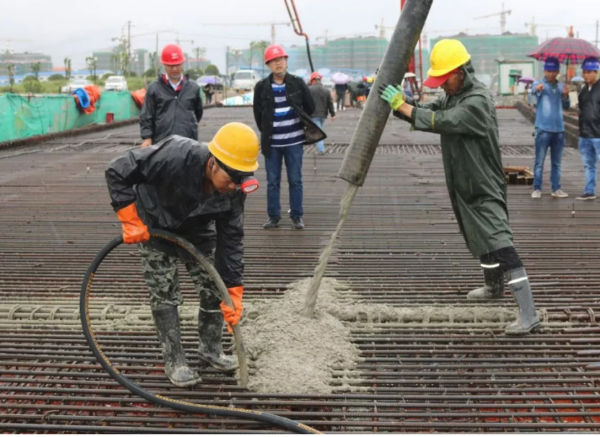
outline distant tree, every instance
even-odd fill
[[[138,77],[137,73],[132,71],[133,72],[129,72],[127,76],[128,77]]]
[[[129,72],[129,67],[130,59],[129,54],[125,51],[124,51],[120,53],[120,69],[124,77],[130,77]]]
[[[203,75],[203,71],[200,69],[196,68],[194,69],[190,69],[185,71],[184,74],[194,81],[198,79],[199,77]]]
[[[65,73],[65,78],[69,81],[71,77],[71,71],[72,73],[71,64],[71,59],[67,57],[64,59]]]
[[[36,77],[32,75],[27,75],[23,80],[23,84],[24,88],[27,93],[39,93],[43,91],[43,87],[42,85]]]
[[[145,78],[146,77],[157,77],[159,74],[159,70],[160,68],[157,61],[157,52],[153,52],[149,53],[149,60],[152,67],[144,73]],[[148,75],[148,71],[151,69],[153,71],[152,75]]]
[[[212,76],[216,76],[220,74],[219,71],[218,67],[212,64],[211,64],[207,66],[204,72],[207,75]]]
[[[47,80],[52,81],[60,81],[65,79],[65,76],[64,76],[60,74],[53,74],[47,78],[49,79]]]
[[[39,62],[31,64],[31,70],[34,76],[35,80],[39,81],[39,75],[41,68],[41,62]]]
[[[98,79],[96,74],[97,64],[97,58],[95,57],[86,57],[86,64],[90,73],[90,75],[91,79],[87,79],[95,83]]]
[[[105,80],[109,79],[107,78],[113,75],[113,73],[112,73],[106,73],[100,78],[105,81]]]
[[[14,77],[15,75],[15,65],[13,64],[8,64],[7,66],[8,74],[9,78],[10,90],[9,92],[13,93],[13,88],[15,81]]]
[[[143,76],[149,78],[153,78],[157,76],[158,76],[154,67],[152,67],[145,71]]]
[[[116,73],[118,73],[120,69],[120,55],[118,54],[112,54],[111,57],[110,61],[111,69]]]

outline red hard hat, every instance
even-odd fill
[[[309,81],[311,83],[316,79],[322,79],[322,75],[321,74],[317,72],[312,72],[314,73],[311,73]]]
[[[274,59],[281,57],[285,57],[287,60],[288,56],[284,49],[279,45],[271,45],[266,49],[265,54],[265,64],[267,64]]]
[[[167,44],[163,49],[161,58],[161,62],[166,65],[178,65],[184,63],[185,59],[182,48],[175,44]]]

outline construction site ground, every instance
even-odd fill
[[[562,180],[568,199],[550,197],[548,160],[542,199],[532,201],[530,185],[510,185],[508,203],[516,246],[526,266],[543,326],[539,332],[523,338],[505,337],[503,330],[516,306],[509,293],[497,302],[481,304],[466,300],[466,292],[483,284],[480,263],[469,254],[455,220],[447,195],[438,136],[410,131],[406,123],[390,117],[365,184],[359,192],[331,257],[326,275],[344,283],[359,301],[409,309],[423,315],[405,320],[376,320],[366,317],[347,322],[353,343],[360,349],[360,361],[351,373],[342,369],[332,374],[332,394],[305,393],[279,394],[253,392],[238,387],[234,376],[203,369],[203,383],[191,389],[174,388],[164,376],[161,354],[148,308],[148,296],[135,247],[120,246],[99,269],[92,291],[92,324],[104,351],[114,364],[137,384],[153,392],[198,403],[270,411],[327,432],[472,432],[597,431],[600,426],[600,364],[600,327],[595,319],[600,310],[600,201],[576,202],[585,182],[578,150],[565,149]],[[177,433],[282,431],[252,421],[181,413],[147,403],[114,382],[95,361],[82,333],[78,300],[84,273],[96,253],[121,230],[110,204],[103,173],[110,159],[140,144],[138,125],[130,126],[0,151],[0,431],[5,432],[141,432]],[[257,173],[262,189],[247,198],[245,220],[246,301],[278,299],[291,283],[311,277],[320,253],[338,222],[339,201],[347,183],[335,178],[361,112],[352,108],[327,121],[327,154],[316,156],[314,146],[307,146],[304,163],[305,231],[293,231],[286,216],[280,229],[262,230],[266,216],[266,181],[263,160]],[[503,160],[506,166],[533,166],[533,126],[514,109],[498,109]],[[254,125],[251,108],[207,109],[200,125],[200,139],[207,142],[225,122],[238,121]],[[183,338],[189,362],[196,366],[197,331],[192,316],[183,318]],[[198,301],[190,281],[181,275],[186,307],[192,308]],[[282,183],[282,206],[287,210],[287,186]],[[490,309],[480,313],[467,310],[476,306]],[[459,309],[469,316],[452,317]]]

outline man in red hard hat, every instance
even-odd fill
[[[302,78],[287,73],[287,63],[288,55],[280,45],[272,45],[265,50],[265,62],[272,72],[268,77],[258,82],[255,87],[253,107],[255,120],[261,135],[261,150],[264,156],[268,182],[267,197],[268,220],[262,227],[266,229],[279,227],[281,217],[280,188],[282,168],[282,161],[285,161],[289,185],[290,215],[293,229],[304,230],[303,213],[303,191],[302,172],[303,146],[321,141],[327,136],[310,118],[315,109],[315,104],[307,85]]]
[[[175,44],[168,44],[163,49],[161,59],[165,72],[149,85],[140,117],[141,136],[143,140],[142,148],[150,146],[171,135],[178,135],[198,141],[198,125],[203,113],[202,103],[199,85],[183,76],[183,69],[185,58],[182,48]]]
[[[331,116],[332,121],[335,120],[336,114],[331,94],[329,90],[322,85],[322,76],[319,72],[314,72],[310,75],[309,82],[309,90],[315,102],[315,109],[312,115],[311,119],[319,128],[323,129],[324,125],[329,113]],[[325,154],[324,141],[319,141],[316,145],[318,154],[321,155]]]

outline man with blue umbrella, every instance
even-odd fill
[[[598,72],[600,69],[600,63],[597,57],[589,57],[583,61],[582,67],[585,84],[580,91],[578,99],[579,103],[579,148],[584,166],[585,178],[586,183],[583,194],[576,199],[580,200],[592,200],[596,198],[596,162],[600,157],[600,86],[598,83]]]
[[[567,85],[556,80],[560,69],[560,61],[554,57],[547,57],[544,66],[544,79],[533,84],[533,91],[537,99],[537,109],[535,126],[536,130],[535,143],[534,179],[533,190],[531,197],[535,199],[540,198],[542,194],[543,168],[548,149],[550,149],[551,159],[551,173],[552,197],[565,198],[569,196],[561,188],[561,168],[562,156],[565,145],[565,133],[563,117],[563,111],[570,107],[569,91]]]

